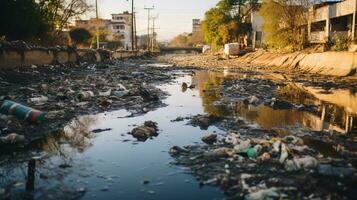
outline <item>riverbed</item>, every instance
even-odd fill
[[[247,128],[276,131],[284,135],[291,135],[297,132],[306,132],[330,135],[337,138],[349,155],[344,157],[336,147],[336,143],[309,136],[303,139],[306,145],[328,158],[344,159],[356,168],[356,161],[357,105],[357,94],[349,89],[339,89],[323,92],[321,88],[282,79],[278,75],[249,73],[226,70],[186,70],[174,69],[175,78],[169,82],[161,83],[155,86],[167,94],[160,107],[138,115],[135,110],[123,109],[78,117],[59,130],[29,145],[25,150],[1,154],[0,171],[0,196],[11,199],[137,199],[224,199],[228,197],[224,190],[219,187],[204,183],[200,176],[195,175],[189,166],[177,165],[174,158],[169,153],[171,146],[204,145],[200,138],[212,132],[223,138],[228,131],[226,127],[210,124],[207,130],[189,124],[190,119],[198,115],[211,115],[242,120]],[[273,96],[296,105],[312,105],[314,109],[275,109],[263,104],[253,106],[238,100],[228,106],[220,106],[220,102],[224,96],[224,82],[228,80],[238,80],[243,78],[249,78],[269,80],[279,85],[274,91]],[[158,135],[145,141],[139,141],[130,134],[131,130],[149,120],[156,122],[159,128]],[[340,198],[350,197],[352,188],[347,188],[348,193]],[[181,87],[186,82],[191,88]],[[315,194],[313,188],[310,194]]]

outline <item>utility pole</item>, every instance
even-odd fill
[[[133,52],[135,49],[134,41],[135,39],[134,36],[135,38],[134,31],[134,14],[135,16],[134,11],[134,0],[132,0],[132,8],[131,23],[132,21],[131,26],[131,36],[132,48],[131,48]]]
[[[147,30],[148,28],[147,33],[147,50],[150,51],[150,11],[154,9],[154,6],[150,7],[144,7],[144,10],[145,8],[148,12],[148,25]]]
[[[155,20],[159,17],[157,16],[155,17],[153,17],[151,18],[153,23],[152,26],[152,31],[151,46],[151,51],[154,52],[155,37]]]
[[[95,1],[96,7],[96,32],[97,38],[96,36],[97,44],[97,49],[99,49],[99,22],[98,11],[98,7],[97,0]]]
[[[137,43],[137,35],[136,20],[136,14],[134,11],[134,36],[135,46],[135,50],[138,50]]]

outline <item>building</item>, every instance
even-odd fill
[[[96,31],[97,25],[100,32],[105,32],[106,34],[104,41],[100,41],[104,46],[109,42],[120,42],[122,47],[126,49],[131,49],[132,44],[131,41],[131,32],[132,20],[131,13],[127,12],[116,14],[112,14],[112,19],[100,19],[92,18],[88,20],[75,20],[75,28],[84,28],[90,31]]]
[[[131,49],[132,47],[132,38],[131,34],[132,20],[132,14],[128,12],[122,12],[124,13],[116,14],[112,14],[111,25],[111,29],[119,38],[123,45],[124,45],[125,49]]]
[[[192,33],[195,33],[200,31],[201,21],[200,19],[193,19],[193,22]]]
[[[311,43],[325,43],[329,41],[337,34],[350,38],[353,40],[356,38],[356,14],[357,0],[331,0],[315,5],[309,9],[308,32],[308,38]]]
[[[265,41],[265,35],[263,29],[264,20],[262,16],[260,15],[258,10],[253,10],[250,16],[250,20],[252,33],[250,37],[251,37],[251,44],[253,48],[260,48],[262,43],[266,42]]]

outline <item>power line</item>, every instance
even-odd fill
[[[150,11],[154,9],[154,6],[150,7],[144,7],[144,9],[148,11],[148,20],[147,35],[147,50],[150,51]]]

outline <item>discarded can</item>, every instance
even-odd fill
[[[77,96],[78,100],[87,100],[93,97],[94,95],[95,94],[91,91],[82,91],[84,92],[80,92]]]
[[[28,122],[32,123],[36,123],[38,124],[42,122],[45,116],[45,113],[31,108],[17,103],[9,100],[5,100],[0,108],[0,113],[8,115],[13,115],[19,119],[28,121]]]

